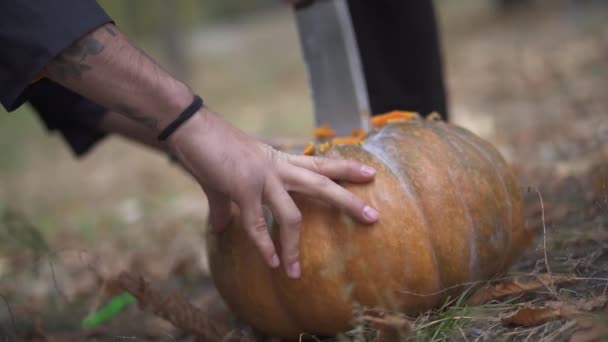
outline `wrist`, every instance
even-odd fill
[[[156,134],[158,134],[179,116],[192,102],[194,98],[194,95],[190,88],[181,82],[175,82],[177,83],[161,91],[162,96],[159,96],[158,99],[162,99],[159,104],[160,113],[164,113],[158,117],[156,130]]]
[[[176,129],[164,142],[171,148],[182,145],[187,141],[189,141],[198,136],[204,136],[205,132],[208,127],[207,121],[209,116],[214,114],[203,106],[191,117]]]

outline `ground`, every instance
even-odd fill
[[[572,281],[476,307],[453,303],[447,308],[416,318],[411,338],[423,340],[568,340],[582,325],[567,317],[532,327],[506,326],[499,317],[524,303],[570,302],[605,295],[608,284],[608,96],[608,34],[606,5],[599,1],[537,1],[533,7],[498,14],[484,1],[439,2],[449,93],[454,121],[495,144],[516,172],[526,201],[526,222],[535,232],[534,244],[514,265],[509,275],[561,274],[574,276]],[[6,304],[0,309],[0,332],[7,340],[80,338],[81,320],[117,293],[116,284],[106,281],[123,269],[137,270],[161,290],[182,292],[189,302],[207,308],[215,296],[207,270],[203,237],[207,211],[205,197],[194,182],[163,157],[115,138],[100,144],[93,153],[77,162],[57,136],[49,136],[25,108],[16,115],[0,115],[0,211],[0,293]],[[192,34],[191,43],[193,70],[192,83],[216,110],[250,133],[263,137],[288,136],[295,139],[309,137],[313,126],[305,75],[291,14],[285,10],[257,14],[242,20],[204,28]],[[98,339],[165,340],[190,340],[167,322],[132,305],[97,330]],[[357,329],[344,338],[359,340]]]

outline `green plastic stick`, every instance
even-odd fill
[[[112,298],[109,303],[97,311],[90,314],[83,320],[81,325],[83,329],[88,329],[96,327],[108,320],[123,310],[128,305],[137,300],[129,293],[125,292]]]

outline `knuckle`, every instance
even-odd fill
[[[286,253],[283,257],[285,262],[289,265],[294,263],[299,260],[299,258],[300,256],[298,251],[296,250],[290,253]]]
[[[359,172],[360,168],[361,168],[361,164],[357,162],[350,160],[344,160],[343,163],[343,167],[348,170],[352,172]]]
[[[264,217],[258,217],[252,222],[250,226],[250,230],[255,236],[264,235],[268,234],[268,229]]]
[[[285,224],[293,229],[299,230],[300,226],[302,222],[302,217],[301,213],[298,212],[287,217],[285,221]]]
[[[270,237],[267,229],[265,225],[258,225],[253,227],[250,231],[251,237],[258,248],[262,253],[264,255],[268,258],[272,257],[275,252],[273,243]]]
[[[358,210],[363,208],[364,204],[363,200],[351,192],[345,189],[340,187],[338,198],[340,203],[340,206],[346,209],[354,210]]]
[[[345,199],[346,203],[350,205],[355,206],[363,205],[363,200],[353,193],[345,189],[343,189],[343,190],[345,194]]]
[[[364,208],[366,204],[362,199],[355,195],[351,193],[350,194],[348,200],[348,204],[354,211],[359,212]]]
[[[327,167],[328,159],[320,157],[313,157],[312,162],[315,169],[315,170],[320,171],[322,171]]]
[[[267,258],[272,258],[275,253],[274,246],[271,240],[267,239],[269,240],[258,241],[258,246],[263,255]]]
[[[316,178],[315,182],[316,186],[320,188],[327,188],[333,185],[334,183],[326,176],[320,175]]]

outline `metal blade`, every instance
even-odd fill
[[[346,0],[316,0],[296,8],[296,20],[306,66],[317,125],[328,123],[340,135],[346,135],[356,128],[368,129],[369,101],[357,44]]]

